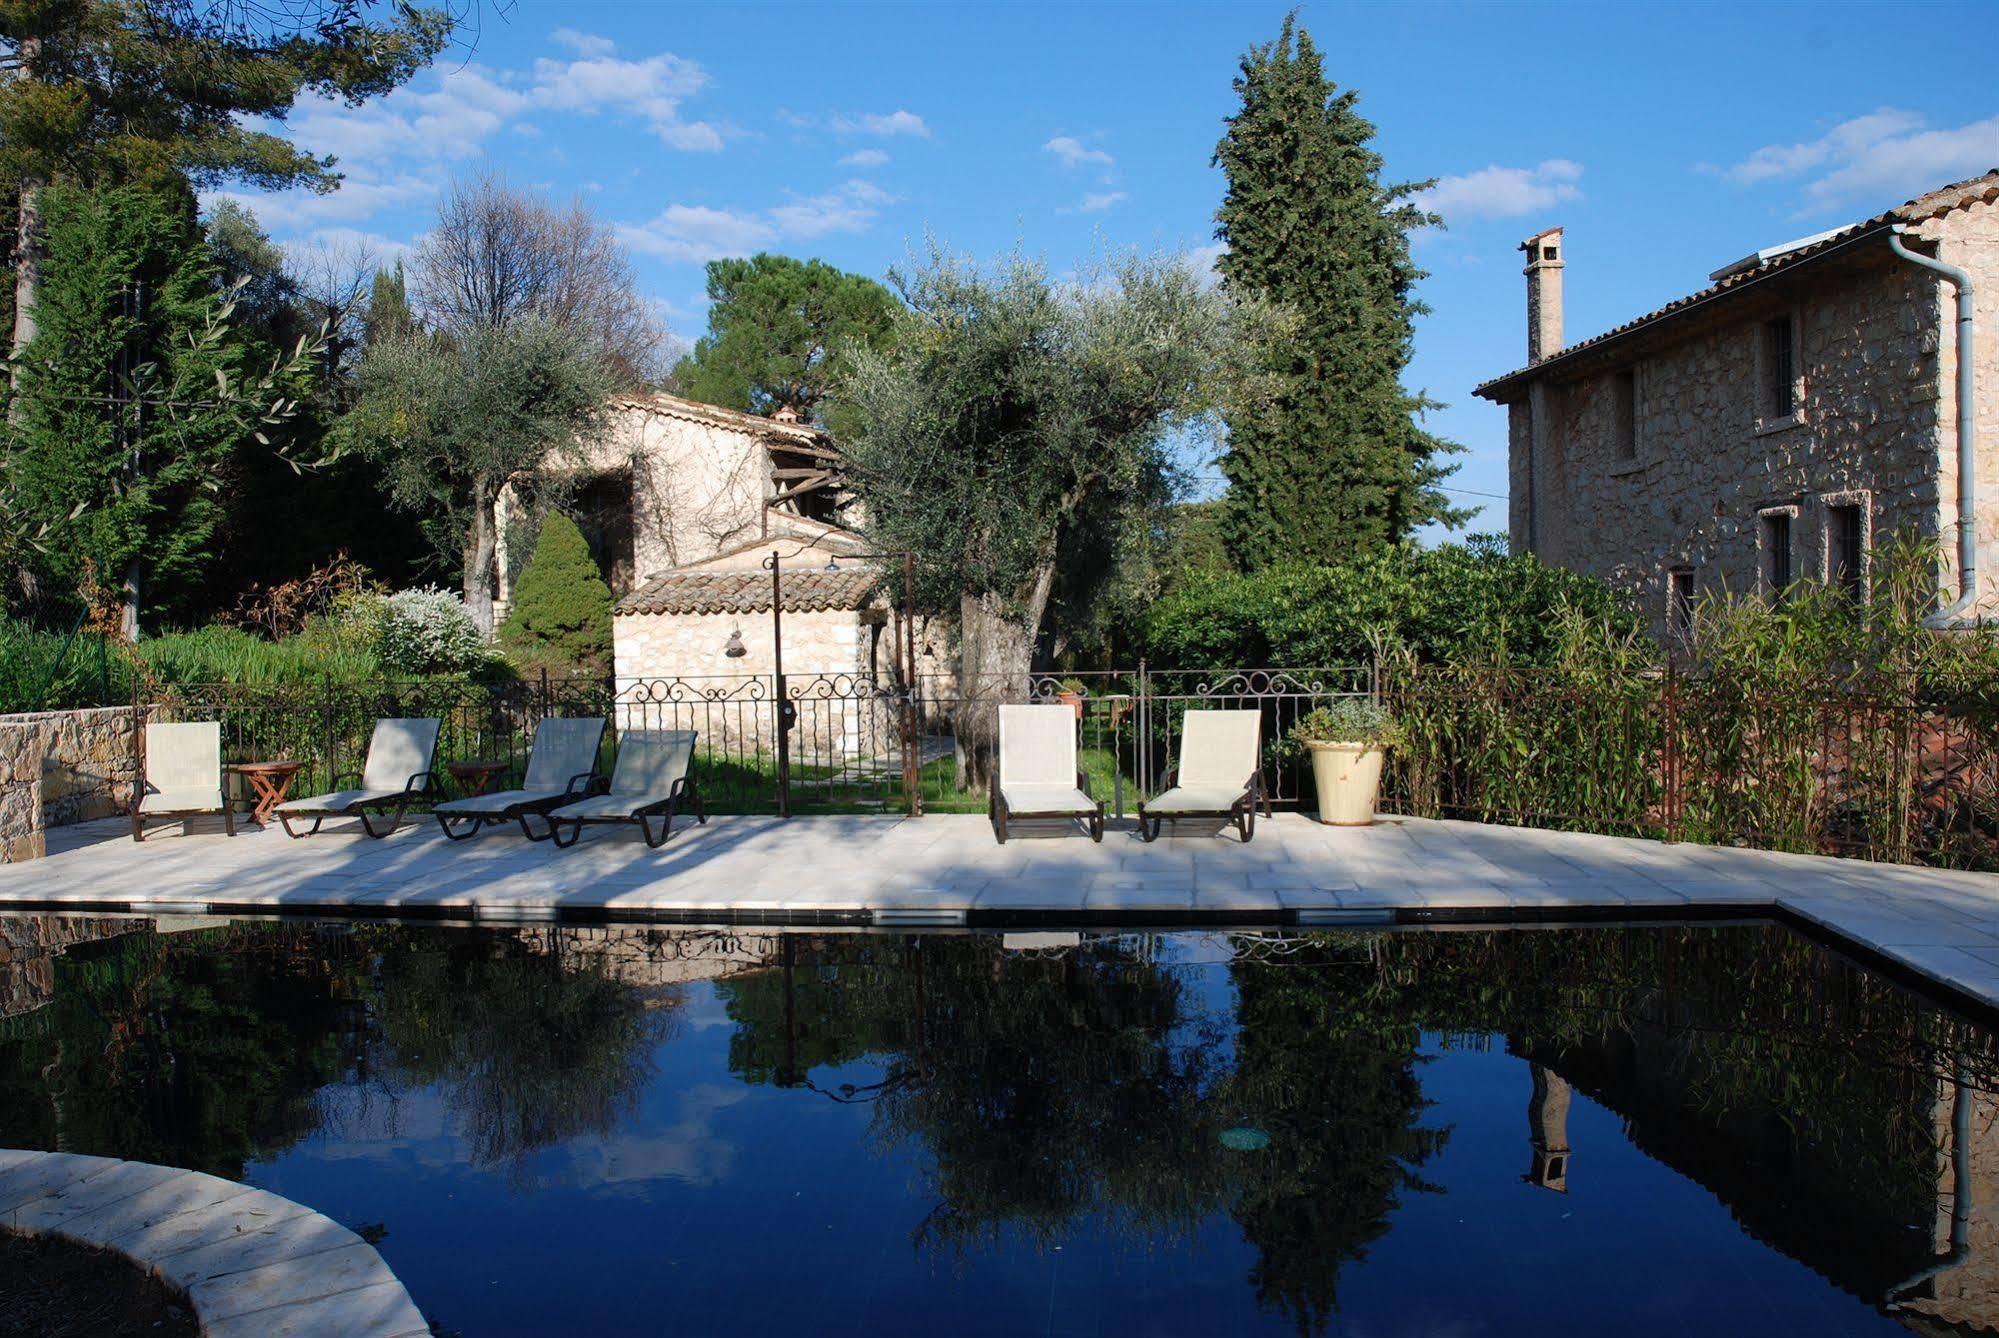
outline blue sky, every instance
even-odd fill
[[[1287,4],[661,5],[519,0],[405,89],[356,109],[306,102],[290,120],[295,140],[339,157],[348,182],[330,197],[239,193],[280,240],[364,241],[386,257],[424,232],[437,189],[454,174],[492,168],[562,198],[580,195],[620,230],[643,281],[677,335],[691,341],[703,329],[703,260],[773,249],[880,276],[928,232],[981,257],[1021,244],[1061,272],[1097,246],[1210,247],[1221,178],[1209,164],[1243,48],[1274,36]],[[1930,187],[1999,165],[1999,87],[1979,68],[1999,43],[1999,4],[1302,5],[1335,82],[1358,91],[1392,179],[1440,178],[1431,202],[1449,226],[1418,241],[1427,304],[1408,383],[1447,403],[1431,424],[1467,448],[1453,485],[1490,510],[1474,528],[1503,529],[1505,486],[1504,411],[1471,398],[1472,385],[1524,362],[1524,289],[1515,244],[1546,225],[1567,226],[1567,335],[1581,339],[1705,284],[1707,272],[1754,249],[1865,217]]]

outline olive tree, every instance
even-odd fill
[[[997,703],[1023,691],[1059,583],[1067,608],[1083,605],[1116,568],[1115,553],[1144,542],[1182,485],[1175,446],[1228,396],[1246,389],[1236,376],[1246,314],[1174,255],[1135,253],[1097,260],[1072,279],[1053,281],[1042,263],[1016,253],[983,268],[933,244],[929,254],[889,279],[904,303],[888,346],[856,349],[844,393],[855,420],[844,446],[870,538],[883,547],[917,553],[915,603],[958,620],[962,689],[955,727],[960,788],[984,787]]]

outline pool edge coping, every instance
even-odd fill
[[[118,1254],[188,1299],[200,1334],[223,1338],[279,1331],[304,1333],[367,1332],[386,1338],[412,1338],[432,1332],[420,1309],[370,1242],[311,1208],[266,1190],[192,1170],[87,1154],[0,1148],[0,1230],[31,1237],[49,1237]],[[318,1276],[336,1255],[348,1280],[323,1283]],[[85,1206],[64,1211],[63,1200],[82,1195]]]

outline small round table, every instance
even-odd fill
[[[495,761],[454,761],[446,764],[446,769],[463,797],[476,797],[487,792],[497,778],[506,773],[510,768],[511,763]]]
[[[267,825],[276,807],[284,801],[295,778],[305,767],[300,761],[273,761],[233,764],[226,769],[247,778],[253,791],[252,821],[261,826]]]

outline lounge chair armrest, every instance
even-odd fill
[[[1160,789],[1162,793],[1173,788],[1177,781],[1178,771],[1177,767],[1169,767],[1165,772]]]
[[[413,795],[427,792],[433,779],[432,772],[426,771],[414,773],[408,777],[403,788],[403,794]]]
[[[597,779],[596,773],[592,771],[572,776],[565,787],[565,794],[580,797],[585,797],[591,794]]]
[[[335,790],[350,788],[358,788],[361,780],[361,772],[352,770],[334,773],[330,779],[330,787]],[[353,782],[347,786],[342,782]]]
[[[1076,788],[1083,793],[1086,798],[1094,802],[1095,798],[1085,771],[1079,769],[1076,774]]]

